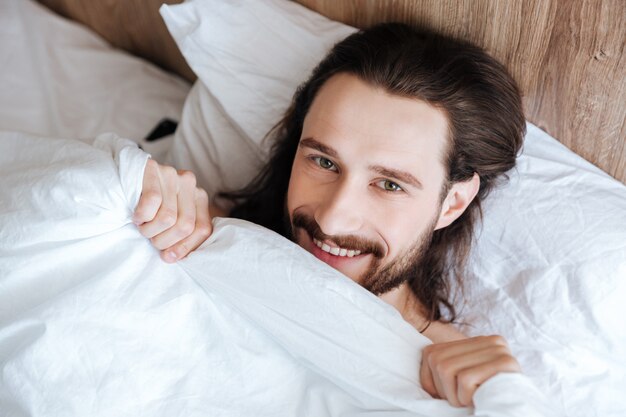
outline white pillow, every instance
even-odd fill
[[[557,398],[568,416],[591,416],[626,415],[626,327],[623,323],[626,307],[626,187],[574,153],[535,126],[529,124],[523,152],[517,161],[517,167],[509,173],[510,181],[497,189],[485,200],[483,225],[477,233],[477,243],[473,249],[466,293],[467,303],[460,318],[471,325],[462,327],[470,335],[495,333],[504,335],[511,343],[526,373],[546,392]]]
[[[477,232],[478,239],[470,263],[466,304],[461,311],[461,320],[471,324],[462,326],[468,334],[499,333],[507,338],[527,374],[570,416],[618,415],[626,409],[626,327],[620,322],[626,314],[626,210],[626,187],[579,157],[537,128],[529,124],[524,151],[507,184],[496,190],[485,202],[485,222]],[[356,29],[327,19],[295,3],[275,0],[257,1],[224,1],[194,0],[178,6],[163,6],[161,12],[180,49],[199,79],[188,99],[171,154],[171,161],[181,167],[194,170],[209,192],[240,187],[248,182],[267,158],[268,146],[260,141],[289,105],[292,94],[330,47]]]
[[[145,61],[114,48],[87,27],[59,16],[38,2],[31,0],[1,0],[0,6],[0,129],[57,137],[91,138],[102,132],[114,132],[141,144],[150,152],[157,151],[163,141],[147,142],[142,140],[163,117],[179,120],[185,98],[189,90],[189,84]]]
[[[190,66],[199,78],[185,104],[182,119],[167,161],[181,169],[191,169],[198,177],[198,182],[211,196],[219,191],[240,189],[254,177],[267,159],[269,147],[263,145],[262,140],[288,107],[297,86],[306,79],[314,67],[332,46],[357,29],[331,21],[292,2],[282,1],[234,1],[192,1],[173,7],[162,5],[161,13],[171,33]]]

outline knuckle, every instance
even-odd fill
[[[197,187],[196,188],[196,198],[201,201],[206,202],[208,203],[209,197],[208,198],[208,194],[203,188]]]
[[[462,371],[457,375],[458,393],[458,398],[460,405],[464,406],[468,406],[472,405],[472,398],[474,393],[480,384],[481,382],[478,378],[475,373],[467,371]]]
[[[195,187],[196,182],[196,178],[195,174],[191,171],[185,170],[177,171],[181,181],[191,184]]]
[[[435,344],[431,344],[426,346],[422,349],[422,355],[425,356],[430,356],[432,353],[434,349]]]
[[[177,176],[177,172],[176,169],[170,166],[160,166],[161,172],[164,176],[169,177],[175,177]]]
[[[506,353],[499,356],[498,363],[502,368],[502,370],[511,371],[515,371],[519,370],[519,364],[516,359],[512,356],[510,354]]]
[[[141,199],[145,204],[157,206],[161,204],[162,198],[161,194],[159,192],[152,190],[148,190],[141,194]]]
[[[163,209],[159,214],[157,220],[158,224],[163,227],[170,228],[176,224],[177,216],[177,211],[170,209]]]
[[[506,356],[504,355],[508,356],[510,355],[510,351],[508,347],[509,346],[497,345],[495,347],[494,345],[493,352],[496,354]]]
[[[180,241],[173,249],[176,254],[178,258],[182,258],[186,256],[190,251],[190,250],[186,245],[185,243],[181,242]]]
[[[150,241],[154,247],[160,250],[163,250],[167,248],[167,246],[160,240],[162,239],[155,238],[151,238]]]
[[[433,365],[434,365],[440,362],[442,354],[441,351],[432,350],[429,354],[428,356],[429,362],[430,363]]]
[[[195,223],[194,220],[187,218],[183,219],[181,219],[177,224],[177,228],[179,232],[180,235],[183,235],[183,237],[189,236],[190,234],[194,232]]]
[[[151,159],[151,158],[147,160],[146,165],[147,168],[153,169],[158,167],[158,163],[153,159]]]
[[[474,372],[463,370],[458,373],[457,378],[458,384],[464,389],[469,389],[477,386],[478,382],[476,374]]]
[[[453,374],[454,370],[452,362],[452,361],[448,360],[444,360],[437,363],[436,362],[435,369],[436,373],[442,378],[445,379],[449,379],[455,376]]]
[[[195,231],[197,234],[203,237],[207,237],[211,235],[212,231],[212,227],[210,224],[206,224],[202,223],[204,224],[197,225]]]
[[[497,335],[492,335],[488,336],[485,336],[486,340],[490,343],[495,345],[504,346],[508,346],[506,341],[503,336]]]

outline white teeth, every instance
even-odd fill
[[[331,247],[328,244],[324,243],[317,239],[313,239],[315,245],[324,251],[336,256],[345,257],[352,257],[357,256],[361,254],[361,250],[349,250],[344,248],[336,247]]]

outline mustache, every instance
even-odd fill
[[[310,216],[303,213],[294,212],[292,222],[294,228],[301,228],[314,238],[321,241],[328,240],[333,242],[338,246],[355,250],[359,250],[363,253],[370,253],[377,258],[382,258],[384,254],[384,248],[379,243],[352,235],[343,235],[333,236],[323,233],[317,222]]]

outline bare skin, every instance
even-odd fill
[[[161,258],[166,262],[171,263],[183,258],[203,243],[212,233],[211,215],[218,216],[226,214],[217,208],[209,209],[209,201],[207,193],[196,185],[195,175],[189,171],[178,171],[171,167],[160,165],[153,160],[149,160],[146,166],[144,174],[142,194],[133,217],[134,222],[145,237],[149,238],[154,246],[161,251]]]
[[[453,184],[442,203],[439,196],[445,171],[439,157],[446,142],[447,120],[442,112],[419,101],[394,96],[370,86],[351,76],[339,74],[328,80],[316,97],[305,119],[303,135],[300,146],[294,162],[287,202],[290,218],[295,212],[307,214],[329,238],[324,243],[337,251],[340,245],[333,241],[333,236],[352,236],[374,242],[382,248],[381,264],[391,265],[403,256],[419,236],[434,228],[446,227],[461,215],[476,194],[480,181],[476,174],[470,181]],[[451,325],[440,322],[428,323],[409,286],[405,283],[381,295],[381,299],[395,307],[410,324],[433,342],[422,351],[420,384],[431,396],[448,400],[453,406],[471,406],[473,394],[482,383],[499,372],[521,372],[520,367],[501,336],[466,337]],[[159,165],[151,160],[146,169],[143,192],[134,218],[142,234],[150,239],[166,262],[174,262],[186,256],[208,238],[212,231],[210,218],[228,215],[216,206],[210,206],[205,192],[196,186],[194,174]],[[320,249],[302,228],[294,234],[299,245],[359,284],[370,268],[372,253],[348,258]],[[400,170],[420,180],[417,186],[405,182],[385,173]],[[420,213],[420,216],[406,216],[406,213]]]
[[[473,406],[472,398],[474,393],[482,383],[501,372],[521,372],[521,367],[512,355],[504,338],[495,335],[469,338],[458,330],[451,324],[436,321],[429,324],[425,318],[416,312],[420,309],[408,286],[404,284],[398,288],[379,297],[394,306],[413,327],[434,343],[423,349],[420,371],[420,383],[423,389],[435,398],[445,399],[454,406]]]

